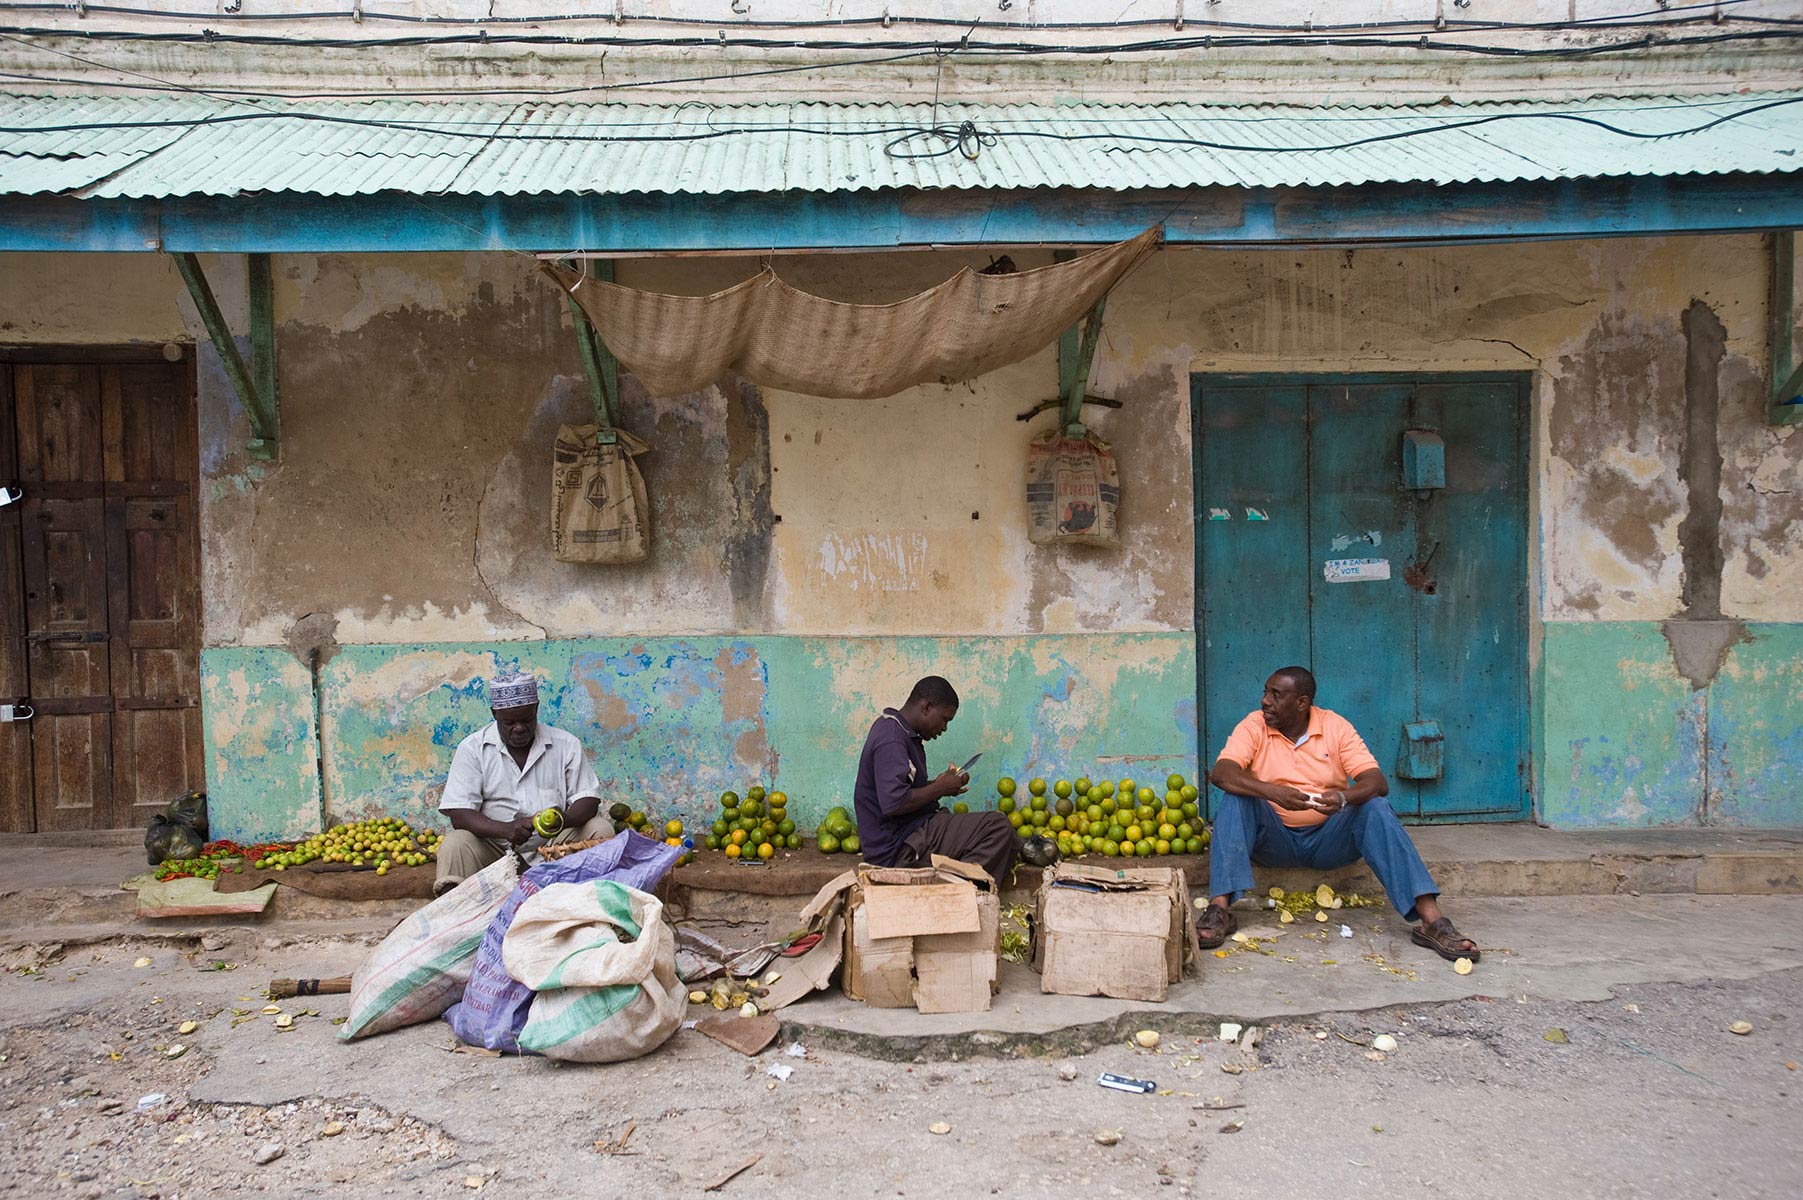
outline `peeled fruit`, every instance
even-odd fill
[[[1284,889],[1280,887],[1274,886],[1268,889],[1267,895],[1274,900],[1280,900],[1284,899],[1285,895]]]
[[[1150,1049],[1156,1048],[1160,1042],[1160,1035],[1154,1030],[1142,1030],[1135,1033],[1134,1038],[1135,1043],[1141,1048]]]
[[[1735,1034],[1744,1036],[1750,1034],[1753,1029],[1752,1023],[1743,1020],[1736,1020],[1729,1025],[1729,1031]]]
[[[1286,909],[1280,911],[1279,920],[1281,924],[1289,924],[1294,923],[1295,919],[1294,915]]]
[[[561,832],[564,823],[562,812],[555,808],[547,808],[535,814],[532,820],[533,829],[539,836],[549,838]]]
[[[943,1122],[936,1122],[929,1126],[929,1132],[933,1134],[942,1136],[950,1133],[952,1127],[949,1123]]]
[[[1379,1034],[1373,1039],[1372,1049],[1385,1053],[1394,1052],[1398,1047],[1398,1043],[1393,1036],[1386,1034]]]
[[[198,1029],[198,1023],[191,1020],[182,1023],[178,1028],[177,1033],[183,1035],[190,1035]]]
[[[689,992],[689,1002],[695,1004],[702,1004],[707,1002],[709,997],[706,991],[698,990]]]
[[[759,1009],[755,1002],[747,1001],[740,1006],[739,1012],[741,1017],[748,1018],[759,1016]]]
[[[1473,970],[1473,964],[1471,960],[1467,958],[1461,957],[1454,962],[1453,967],[1454,971],[1460,975],[1469,975]]]
[[[1318,909],[1315,914],[1315,920],[1318,922],[1326,922],[1328,919],[1326,912]]]
[[[1325,909],[1334,907],[1335,893],[1329,885],[1323,883],[1316,888],[1316,903],[1318,907]]]

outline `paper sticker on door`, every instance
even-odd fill
[[[1327,560],[1324,565],[1324,578],[1327,583],[1341,583],[1390,580],[1391,576],[1389,559],[1364,558]]]

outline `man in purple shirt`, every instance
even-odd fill
[[[995,811],[954,813],[941,808],[940,800],[964,793],[970,780],[953,766],[936,777],[928,778],[924,742],[940,736],[958,712],[959,698],[948,680],[931,675],[916,682],[904,707],[885,710],[872,726],[860,756],[854,798],[863,861],[885,866],[925,866],[937,854],[979,865],[1000,885],[1006,885],[1018,849],[1013,830],[1005,815]]]

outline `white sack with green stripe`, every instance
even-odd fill
[[[385,938],[353,976],[349,1016],[338,1036],[349,1040],[436,1018],[459,1000],[470,977],[475,957],[490,921],[518,883],[518,857],[508,854],[405,919]]]
[[[557,1059],[590,1063],[631,1060],[653,1051],[680,1028],[687,996],[675,969],[675,940],[656,897],[608,879],[549,885],[521,904],[502,943],[502,959],[510,976],[536,991],[518,1040],[521,1049]]]

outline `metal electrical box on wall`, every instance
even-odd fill
[[[1415,490],[1443,489],[1446,485],[1445,460],[1445,442],[1439,434],[1429,430],[1411,429],[1404,431],[1402,451],[1402,483],[1405,488]]]
[[[1400,778],[1414,780],[1434,780],[1442,777],[1444,768],[1444,735],[1439,720],[1423,720],[1405,723],[1402,754],[1397,773]]]

